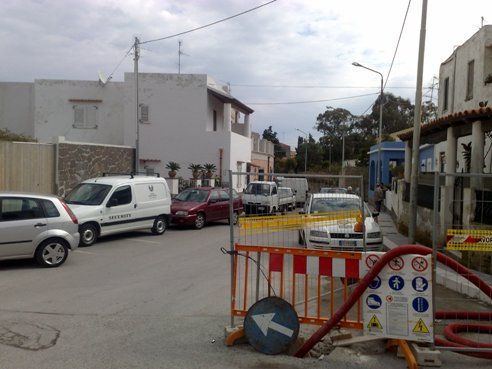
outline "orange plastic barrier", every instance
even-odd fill
[[[359,280],[359,266],[362,254],[357,252],[325,251],[307,249],[264,246],[256,246],[236,244],[235,249],[233,277],[233,296],[231,304],[232,314],[236,316],[245,316],[249,308],[257,301],[265,297],[275,295],[288,301],[295,309],[301,323],[321,325],[328,320],[345,301],[350,293],[351,283]],[[340,326],[360,329],[364,328],[361,318],[361,305],[360,300],[354,307],[340,322]]]

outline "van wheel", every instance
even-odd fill
[[[36,250],[35,255],[35,259],[41,266],[50,268],[59,266],[63,264],[67,258],[69,253],[67,244],[64,240],[58,239],[48,239],[41,243]]]
[[[81,226],[79,231],[80,235],[80,246],[90,246],[94,244],[96,242],[98,235],[97,227],[94,225],[90,223],[86,224],[84,224]]]
[[[204,227],[205,223],[205,215],[202,213],[198,213],[195,220],[195,228],[198,229],[202,229]]]
[[[156,235],[160,235],[164,233],[166,231],[167,227],[167,222],[164,216],[159,216],[154,220],[154,224],[152,228],[151,227],[151,232]]]

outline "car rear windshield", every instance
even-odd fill
[[[74,188],[65,198],[65,202],[68,204],[79,205],[94,205],[92,206],[100,205],[104,200],[112,187],[111,185],[98,184],[94,183],[81,183]]]
[[[198,202],[204,202],[207,200],[209,192],[204,190],[195,189],[191,189],[189,190],[185,190],[179,194],[177,195],[175,199],[179,201]]]

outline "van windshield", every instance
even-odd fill
[[[262,195],[270,195],[270,186],[269,184],[261,183],[249,183],[247,187],[244,192],[245,194]]]
[[[100,205],[104,200],[112,187],[111,185],[98,184],[92,183],[81,183],[74,188],[65,198],[65,202],[69,204],[80,205]]]

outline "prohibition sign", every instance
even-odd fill
[[[366,257],[366,261],[365,261],[368,268],[370,269],[378,262],[380,258],[378,255],[374,254],[371,254]]]
[[[392,270],[398,271],[404,268],[404,262],[402,258],[398,256],[396,257],[390,261],[389,265]]]
[[[412,261],[412,266],[414,270],[418,272],[422,272],[426,270],[428,266],[428,263],[426,259],[420,256],[416,256],[418,257],[414,257]]]

